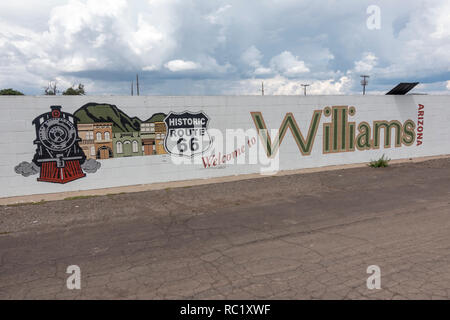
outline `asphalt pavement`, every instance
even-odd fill
[[[361,168],[302,174],[161,190],[0,207],[0,299],[450,299],[450,157],[418,163],[397,164],[386,168]],[[68,290],[66,283],[68,277],[67,266],[79,265],[81,273],[81,290]],[[369,289],[367,268],[374,265],[379,267],[381,289]]]

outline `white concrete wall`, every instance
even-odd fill
[[[144,97],[94,96],[74,97],[0,97],[1,116],[0,121],[0,197],[82,190],[170,181],[204,178],[260,172],[260,165],[256,164],[231,165],[205,169],[202,164],[174,165],[169,155],[147,156],[101,160],[102,166],[98,172],[81,179],[63,185],[36,181],[38,175],[24,177],[14,172],[14,167],[22,161],[31,162],[36,148],[33,144],[36,133],[31,121],[41,114],[49,111],[51,105],[61,105],[63,111],[72,113],[85,104],[91,102],[114,104],[130,116],[137,116],[144,120],[158,112],[204,111],[210,119],[209,128],[220,129],[223,133],[227,129],[256,129],[249,112],[260,111],[269,129],[278,129],[287,112],[292,112],[304,136],[307,135],[312,115],[314,110],[322,110],[326,107],[346,105],[355,107],[357,111],[355,116],[348,119],[357,123],[367,121],[370,125],[375,120],[398,120],[402,123],[409,118],[417,123],[419,103],[425,105],[423,144],[385,149],[348,152],[344,153],[322,154],[323,122],[330,122],[330,118],[322,116],[312,152],[308,157],[301,155],[290,131],[286,135],[279,152],[281,170],[367,162],[378,158],[383,154],[393,159],[450,154],[450,96],[405,96],[210,96]]]

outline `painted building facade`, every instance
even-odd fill
[[[93,126],[94,143],[96,151],[96,159],[106,159],[113,158],[113,151],[112,128],[112,123],[102,122],[104,123],[94,123]]]
[[[143,154],[142,141],[139,132],[120,132],[118,133],[114,133],[113,139],[112,143],[114,148],[114,157],[123,157],[142,156]]]
[[[140,135],[142,142],[142,147],[143,155],[147,156],[148,155],[156,155],[156,151],[155,138],[156,137],[155,130],[155,123],[145,122],[141,124],[141,128]]]
[[[96,153],[97,153],[94,142],[94,125],[92,124],[79,124],[77,125],[78,129],[78,133],[81,140],[79,143],[80,146],[86,156],[87,159],[96,159]]]
[[[155,122],[155,144],[156,154],[160,155],[161,154],[167,154],[167,153],[164,147],[164,141],[166,133],[166,124],[163,122]]]

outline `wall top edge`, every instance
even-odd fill
[[[50,96],[40,95],[34,96],[30,95],[18,96],[0,96],[0,99],[21,99],[28,98],[51,99],[73,99],[82,98],[86,99],[95,98],[126,98],[131,99],[154,98],[200,98],[204,97],[213,98],[211,97],[220,98],[259,98],[270,99],[287,97],[304,99],[334,97],[371,98],[399,98],[422,97],[450,97],[450,93],[449,95],[444,94],[440,95],[432,94],[434,95],[426,95],[418,94],[416,95],[368,95],[364,96],[360,95],[311,95],[307,96],[299,95],[268,95],[264,96],[258,95],[171,95],[143,95],[139,96],[119,95],[96,95],[74,96]]]

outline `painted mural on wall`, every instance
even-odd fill
[[[76,110],[73,115],[62,111],[60,106],[52,106],[50,112],[42,114],[32,122],[36,127],[36,138],[34,142],[37,146],[36,154],[31,163],[23,162],[15,167],[15,172],[26,177],[40,173],[39,181],[59,183],[65,183],[85,177],[86,173],[94,173],[102,166],[98,160],[127,157],[162,155],[170,153],[189,157],[206,151],[212,143],[207,131],[209,119],[204,112],[164,113],[156,113],[146,120],[142,120],[136,116],[131,117],[114,105],[109,104],[89,103]]]
[[[211,139],[208,133],[209,117],[203,112],[193,112],[187,111],[182,113],[170,112],[168,115],[164,113],[156,113],[146,120],[141,120],[138,116],[131,117],[114,105],[106,104],[89,103],[77,110],[73,115],[79,120],[78,127],[80,139],[80,146],[88,159],[104,159],[139,156],[148,156],[169,154],[188,157],[205,152],[211,146]]]
[[[208,150],[212,144],[212,140],[208,132],[209,117],[203,112],[192,112],[186,111],[181,113],[170,112],[168,116],[164,119],[167,129],[167,133],[164,142],[164,144],[166,151],[173,155],[192,157],[198,154],[202,154]]]
[[[164,147],[164,141],[166,134],[166,126],[164,122],[166,114],[162,113],[153,114],[150,118],[143,120],[137,117],[131,117],[114,105],[107,104],[89,103],[77,110],[73,115],[79,119],[78,125],[78,129],[81,141],[80,145],[87,158],[92,159],[105,159],[138,156],[146,156],[166,154]]]
[[[280,126],[278,136],[274,137],[273,141],[268,133],[268,129],[261,112],[250,112],[259,136],[263,142],[263,146],[268,158],[275,156],[289,128],[291,132],[300,152],[304,156],[310,155],[315,141],[322,115],[332,119],[328,122],[323,123],[323,154],[359,151],[375,149],[380,149],[381,144],[384,148],[410,146],[414,144],[416,137],[416,124],[412,119],[408,119],[402,123],[397,120],[375,120],[371,126],[368,122],[364,121],[358,124],[348,119],[356,114],[356,108],[352,106],[334,106],[332,107],[326,107],[322,110],[314,110],[308,131],[306,136],[303,135],[292,113],[287,113]],[[382,131],[384,134],[383,142],[381,136]]]
[[[76,110],[73,114],[61,111],[61,106],[52,106],[50,111],[37,117],[33,121],[36,131],[36,151],[31,163],[23,162],[15,167],[15,172],[26,177],[39,174],[38,182],[66,183],[85,177],[87,173],[95,173],[101,166],[100,160],[128,157],[161,155],[168,154],[188,158],[206,153],[214,142],[208,132],[209,118],[203,111],[194,112],[190,111],[181,112],[155,113],[145,120],[135,116],[131,117],[114,105],[109,104],[89,103]],[[356,108],[352,106],[335,106],[314,110],[308,127],[300,128],[291,112],[286,113],[277,134],[271,136],[269,130],[274,124],[267,126],[262,112],[256,111],[249,114],[267,158],[273,158],[278,152],[285,136],[290,131],[302,156],[310,156],[316,141],[316,137],[322,123],[322,154],[362,151],[394,147],[411,146],[417,141],[417,145],[422,145],[424,106],[419,104],[417,125],[411,118],[403,122],[396,120],[376,120],[371,123],[364,121],[357,123],[351,119],[356,113]],[[246,147],[250,148],[258,143],[256,137],[249,137],[247,144],[225,154],[213,154],[206,157],[202,157],[204,168],[212,168],[245,154]]]
[[[310,156],[316,141],[316,136],[320,129],[320,125],[322,122],[322,154],[326,154],[375,150],[382,148],[388,149],[392,147],[396,148],[413,146],[417,137],[417,147],[423,143],[424,105],[418,104],[418,119],[417,123],[410,118],[403,122],[396,120],[376,120],[371,124],[365,120],[358,124],[351,119],[356,113],[356,108],[352,106],[335,106],[314,110],[308,127],[301,129],[292,112],[287,112],[276,134],[271,136],[270,129],[277,126],[272,123],[268,126],[261,111],[250,112],[261,145],[268,159],[272,159],[278,154],[283,141],[289,131],[292,136],[301,156]],[[254,147],[258,141],[254,138],[248,138],[245,145],[241,145],[237,149],[229,151],[225,154],[212,154],[202,158],[204,168],[215,168],[237,158],[245,155],[245,150]],[[324,118],[328,118],[328,122],[323,122]]]
[[[24,176],[28,176],[40,173],[38,181],[64,184],[85,177],[85,172],[94,173],[100,168],[100,163],[92,159],[87,159],[79,144],[81,140],[78,135],[78,119],[73,115],[69,113],[61,111],[61,106],[51,106],[51,111],[40,115],[33,120],[36,132],[36,138],[33,142],[36,146],[35,154],[31,163],[23,162],[15,167],[15,172]]]

